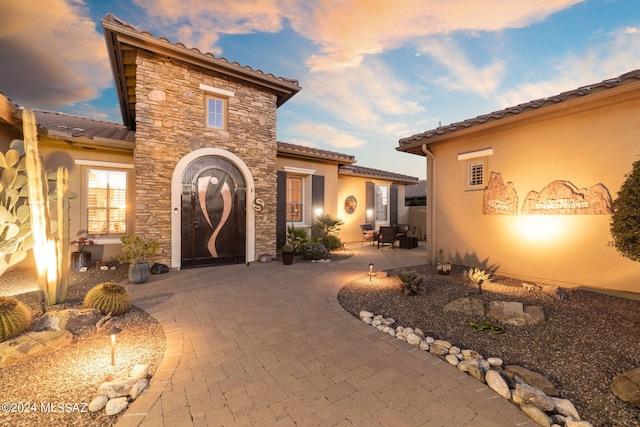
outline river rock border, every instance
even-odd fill
[[[581,420],[577,411],[574,406],[569,400],[558,397],[554,386],[544,376],[516,365],[503,367],[503,360],[497,357],[486,357],[471,349],[462,349],[445,340],[437,340],[424,334],[419,328],[396,326],[394,319],[363,310],[359,314],[359,318],[365,323],[393,337],[406,342],[415,347],[439,357],[482,382],[502,397],[510,401],[519,407],[521,411],[539,425],[547,427],[563,426],[568,427],[593,427],[591,423]]]

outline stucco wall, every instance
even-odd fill
[[[624,258],[606,244],[611,240],[609,232],[610,215],[520,215],[523,200],[530,190],[539,191],[555,180],[569,181],[579,188],[588,188],[599,183],[607,187],[613,199],[640,152],[638,142],[640,138],[640,89],[634,94],[621,94],[586,104],[569,106],[519,122],[434,144],[429,147],[437,158],[436,173],[436,219],[435,250],[442,248],[451,262],[468,266],[481,266],[496,269],[501,273],[527,280],[569,286],[585,286],[634,292],[640,292],[640,264]],[[501,173],[505,182],[512,181],[518,195],[518,216],[484,215],[482,211],[483,191],[464,191],[465,162],[457,160],[457,154],[493,147],[493,155],[488,156],[488,170]]]
[[[261,197],[265,202],[265,207],[255,218],[255,253],[275,253],[276,177],[276,95],[252,85],[173,60],[140,52],[137,61],[136,111],[137,119],[135,160],[136,168],[136,234],[160,241],[162,250],[161,261],[168,263],[171,256],[171,201],[170,192],[172,175],[177,162],[187,154],[199,148],[213,148],[224,149],[242,159],[253,175],[255,186],[255,194],[247,194],[247,198]],[[228,103],[228,131],[217,130],[205,127],[205,92],[199,88],[200,84],[234,92]]]

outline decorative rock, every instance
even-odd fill
[[[482,359],[465,359],[460,361],[457,366],[461,371],[469,373],[472,376],[480,381],[485,382],[485,375],[489,370],[489,363]]]
[[[555,397],[550,397],[555,406],[555,411],[561,415],[573,418],[575,420],[580,420],[580,417],[575,407],[572,402],[566,399],[557,398]]]
[[[481,359],[484,357],[474,350],[464,349],[465,350],[461,350],[462,356],[463,354],[464,359]]]
[[[406,338],[408,343],[415,346],[419,346],[419,345],[422,340],[422,338],[414,333],[412,333],[406,336]]]
[[[374,314],[368,311],[362,310],[364,311],[360,311],[359,315],[360,319],[369,318],[373,318],[374,316]]]
[[[461,352],[460,348],[456,346],[452,346],[449,350],[449,354],[453,355],[457,355],[457,354],[461,353]]]
[[[414,333],[424,339],[425,337],[425,335],[423,331],[419,328],[415,328]]]
[[[435,345],[439,345],[444,347],[448,349],[449,349],[453,346],[452,345],[450,342],[443,340],[435,340],[434,343]]]
[[[146,379],[139,379],[134,385],[131,389],[130,394],[129,392],[130,397],[134,400],[142,393],[147,386],[148,384],[148,380]]]
[[[380,326],[382,323],[382,321],[378,319],[373,319],[371,323],[371,326],[376,327]]]
[[[128,404],[128,399],[125,397],[114,398],[109,400],[106,405],[105,409],[108,416],[114,415],[119,413],[123,410],[127,408]]]
[[[533,405],[526,404],[522,405],[520,409],[530,418],[537,424],[544,427],[551,427],[551,419],[539,408]]]
[[[498,367],[502,366],[503,362],[504,361],[500,358],[494,357],[490,357],[488,358],[487,359],[488,364],[489,363],[491,367]]]
[[[40,355],[63,348],[72,342],[73,336],[70,331],[45,331],[41,332],[29,332],[21,335],[13,339],[0,343],[0,367],[10,366]]]
[[[531,404],[536,406],[544,411],[554,411],[555,405],[551,397],[547,396],[541,391],[524,383],[520,383],[516,385],[513,397],[514,402],[521,404]]]
[[[100,310],[96,309],[89,308],[85,309],[76,309],[56,310],[48,311],[35,322],[34,327],[34,331],[54,330],[58,331],[67,330],[75,330],[87,326],[91,326],[96,324],[100,320],[101,316]]]
[[[506,382],[502,376],[498,372],[493,370],[488,370],[485,375],[485,380],[488,386],[503,398],[507,399],[511,399],[511,392]]]
[[[523,310],[525,314],[525,318],[527,314],[528,315],[531,316],[532,321],[533,322],[529,324],[536,324],[541,322],[545,320],[544,312],[540,306],[526,306]]]
[[[138,380],[137,378],[125,377],[127,378],[118,378],[112,381],[103,383],[99,386],[98,390],[98,394],[106,395],[108,397],[112,399],[115,398],[129,395],[130,390],[133,386]]]
[[[443,308],[445,312],[456,312],[464,314],[468,316],[475,316],[480,317],[484,316],[484,307],[482,301],[476,298],[461,298],[451,302],[447,304]]]
[[[422,340],[419,345],[419,348],[422,350],[428,351],[430,346],[426,340]]]
[[[384,318],[384,316],[382,315],[376,315],[373,317],[373,321],[374,320],[382,321]]]
[[[565,427],[592,427],[594,426],[590,423],[586,421],[582,421],[574,420],[570,418],[566,418],[565,423]]]
[[[546,378],[540,374],[517,365],[509,365],[504,368],[504,374],[513,379],[516,375],[529,385],[541,391],[548,396],[558,396],[558,393],[554,385]]]
[[[397,336],[396,335],[396,333],[394,329],[392,328],[388,328],[387,333],[388,334],[393,337]]]
[[[456,355],[448,354],[445,356],[445,360],[450,364],[454,366],[457,366],[460,361],[457,357]]]
[[[444,356],[444,355],[448,354],[449,350],[448,348],[441,345],[435,343],[430,345],[429,352],[432,354],[440,356]]]
[[[615,376],[610,386],[613,393],[619,398],[626,402],[636,406],[636,407],[640,407],[640,368]]]
[[[488,306],[487,316],[492,319],[501,323],[514,326],[523,326],[527,324],[527,322],[524,317],[523,305],[521,302],[499,301],[491,301]]]
[[[366,317],[362,319],[364,323],[368,324],[369,325],[373,324],[372,323],[372,318],[370,317]]]
[[[384,318],[383,320],[382,318],[382,323],[388,326],[393,325],[395,322],[396,321],[392,318]]]
[[[425,337],[425,341],[430,345],[434,343],[435,341],[435,339],[431,337]]]
[[[408,327],[403,329],[402,334],[406,339],[409,335],[414,334],[414,332],[412,328]]]
[[[148,365],[144,364],[135,364],[131,371],[130,376],[132,378],[140,379],[145,378],[147,377],[149,370],[149,369]]]
[[[89,403],[88,408],[90,412],[96,412],[104,408],[107,403],[109,400],[108,396],[102,395],[98,395]]]

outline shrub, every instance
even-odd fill
[[[617,198],[612,204],[613,212],[610,225],[610,230],[613,240],[610,244],[623,256],[635,261],[640,261],[640,221],[637,220],[640,218],[640,161],[636,161],[633,165],[633,171],[626,175],[626,180],[622,185]]]
[[[287,227],[286,245],[287,244],[291,245],[293,249],[293,253],[298,253],[300,246],[304,243],[308,241],[308,237],[307,230],[301,227],[296,227],[292,224]]]
[[[420,295],[424,294],[426,290],[424,285],[425,277],[422,275],[412,271],[403,269],[403,270],[398,271],[397,276],[403,283],[403,289],[404,295]]]
[[[316,260],[325,259],[329,258],[329,253],[326,247],[322,243],[318,242],[305,242],[300,247],[300,253],[305,260]]]
[[[30,309],[23,303],[12,297],[0,296],[0,342],[13,338],[21,334],[30,328],[32,321],[32,314]]]
[[[321,214],[316,220],[312,227],[312,229],[318,233],[323,244],[329,250],[336,250],[341,248],[342,244],[337,235],[339,234],[340,228],[344,223],[341,219],[336,218],[329,214]]]
[[[114,316],[125,314],[131,309],[130,296],[124,287],[118,284],[111,282],[105,282],[94,287],[86,294],[83,304],[83,308],[95,308],[100,310],[103,315],[110,313]]]

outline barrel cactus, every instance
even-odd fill
[[[30,328],[32,321],[32,315],[31,311],[26,305],[15,298],[6,296],[0,296],[0,342],[13,338],[21,334]]]
[[[86,295],[83,303],[83,307],[88,308],[95,308],[101,310],[102,315],[110,313],[114,316],[122,315],[128,312],[131,308],[130,296],[123,286],[112,282],[106,282],[93,287]]]

